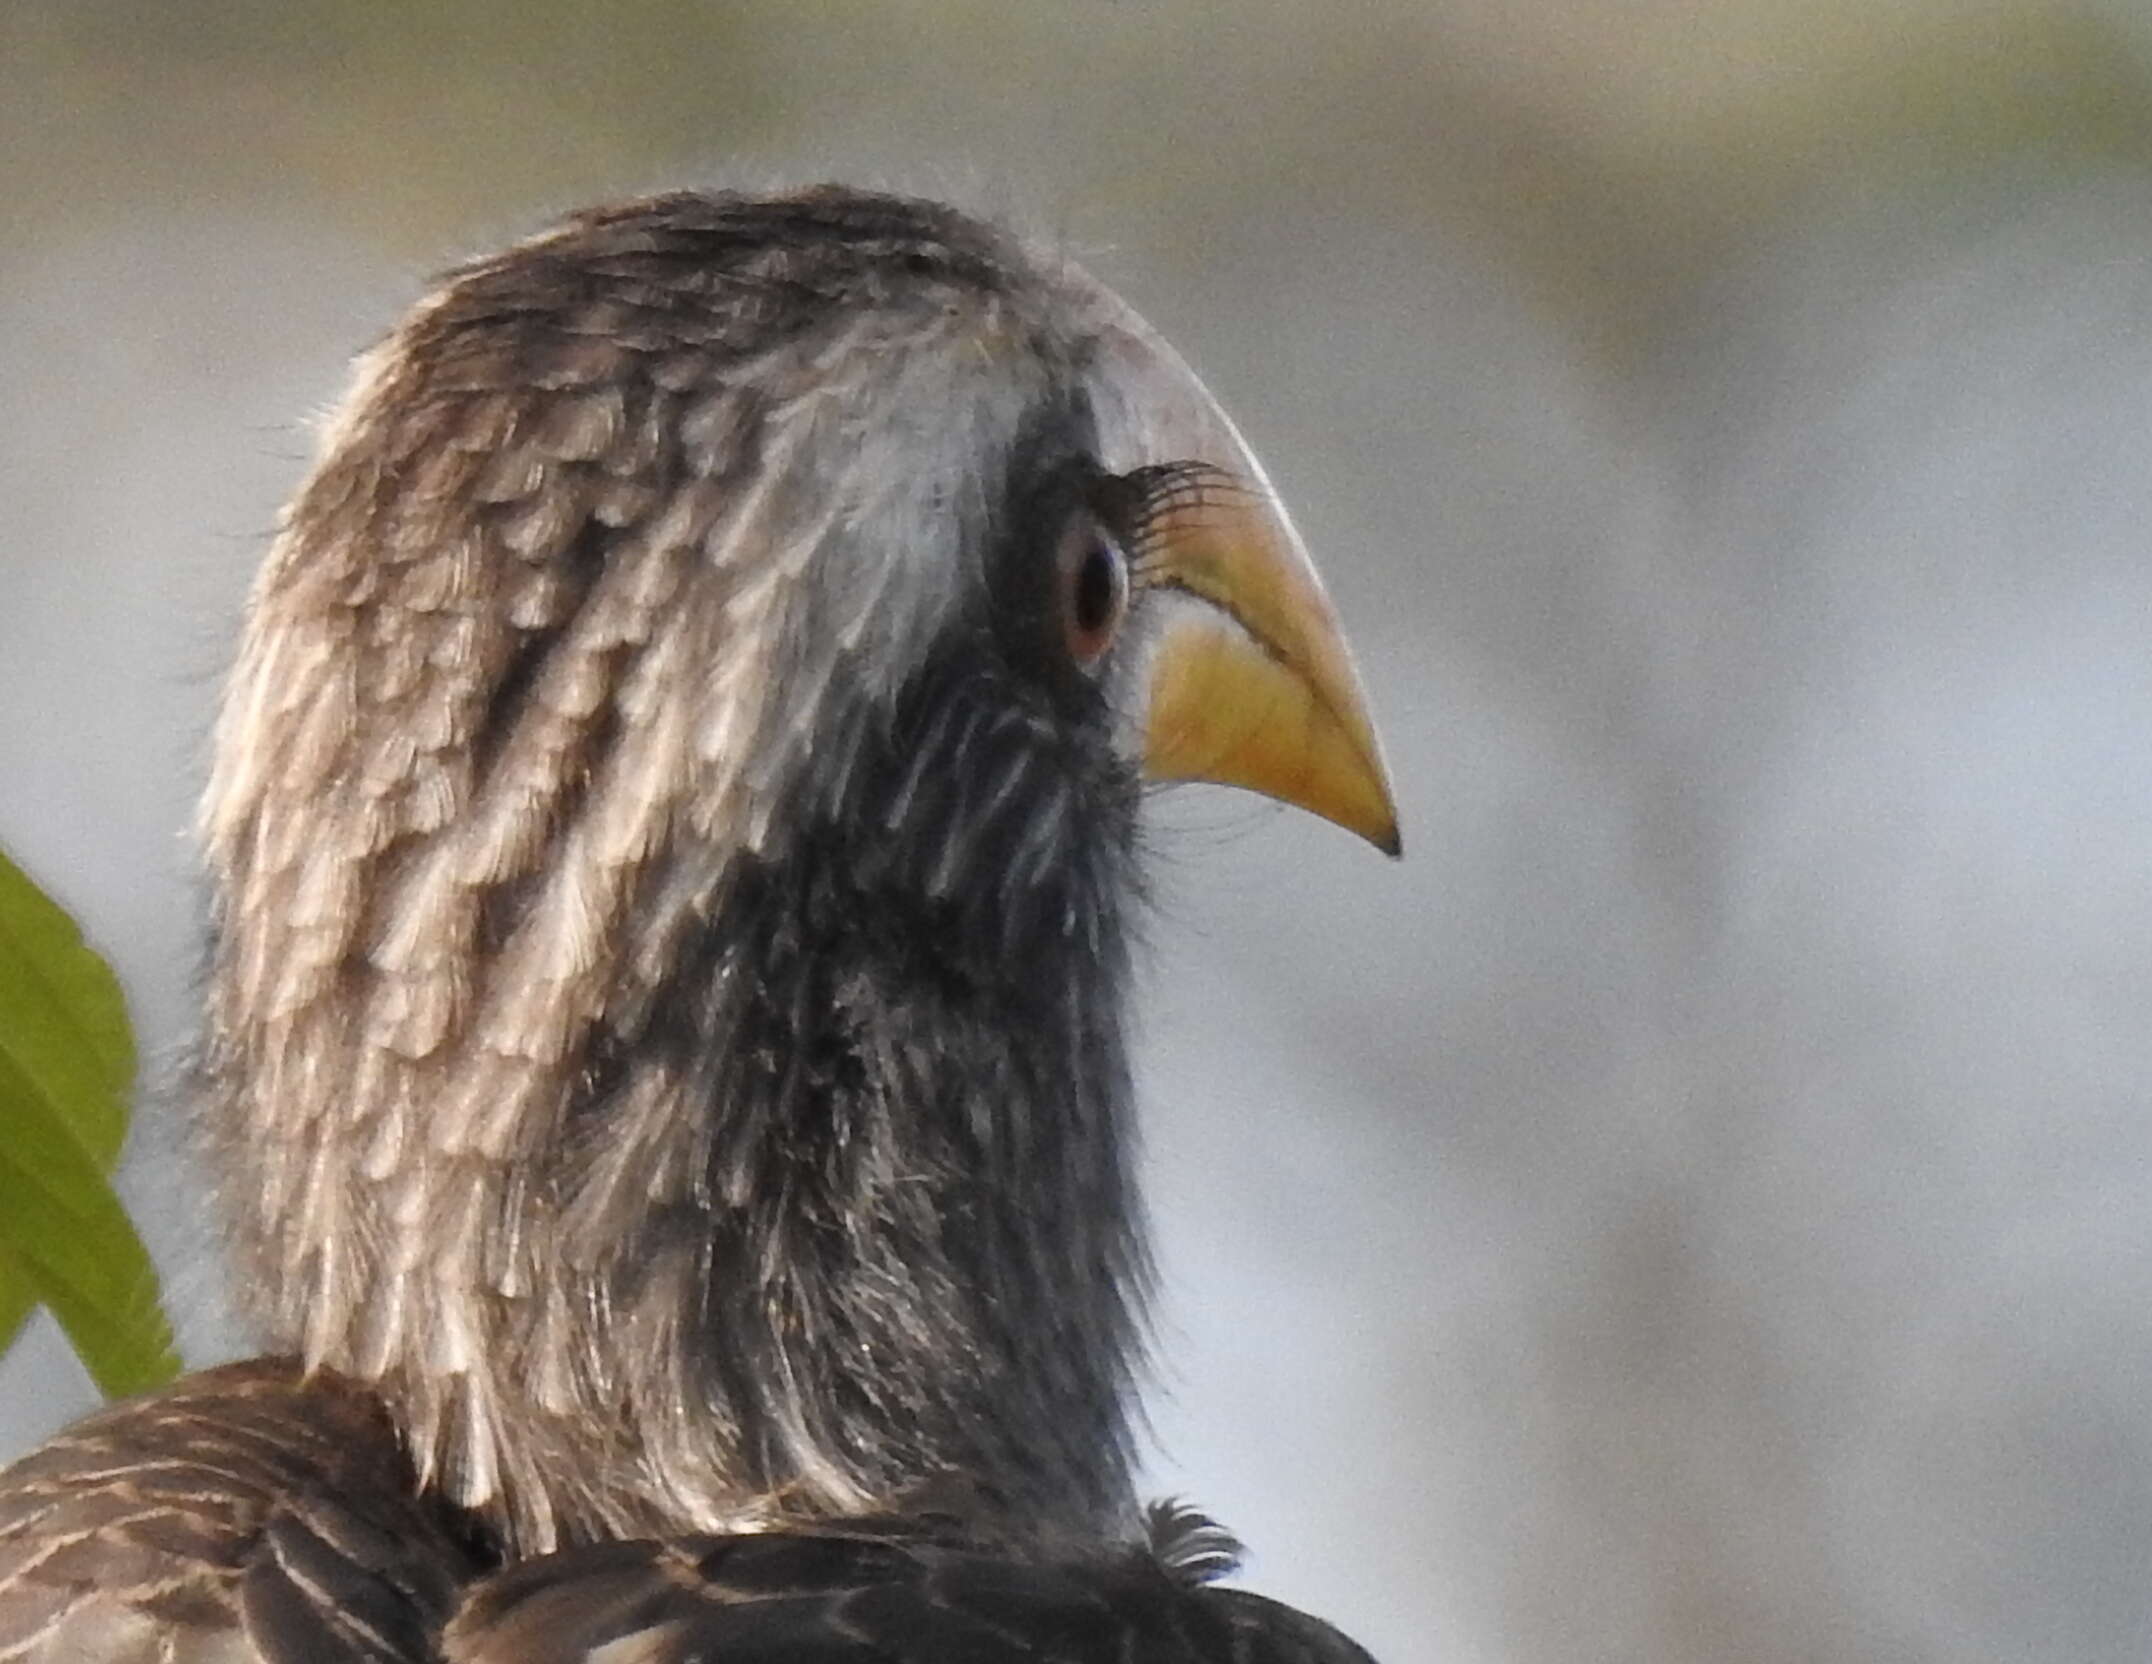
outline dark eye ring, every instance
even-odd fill
[[[1088,669],[1096,664],[1111,645],[1126,614],[1130,596],[1129,562],[1121,545],[1090,511],[1074,514],[1063,533],[1057,553],[1056,592],[1065,649],[1078,666]]]

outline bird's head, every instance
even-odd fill
[[[1395,817],[1374,734],[1334,614],[1262,470],[1202,384],[1136,315],[1079,270],[935,204],[823,189],[764,200],[682,193],[597,211],[450,276],[367,358],[255,587],[203,817],[219,900],[204,1072],[211,1130],[268,1326],[310,1360],[381,1384],[438,1480],[530,1543],[587,1532],[875,1508],[955,1481],[999,1508],[1094,1520],[1125,1501],[1127,1369],[1143,1253],[1125,1168],[1122,915],[1144,782],[1220,780],[1301,804],[1395,851]]]

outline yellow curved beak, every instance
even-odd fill
[[[1153,779],[1206,781],[1241,787],[1296,805],[1360,835],[1393,857],[1402,850],[1394,798],[1365,696],[1333,608],[1285,512],[1263,480],[1207,468],[1188,472],[1193,487],[1175,490],[1150,521],[1139,581],[1159,594],[1165,616],[1151,666],[1145,741],[1145,772]]]
[[[1146,774],[1153,779],[1210,781],[1249,789],[1308,810],[1362,836],[1393,857],[1401,850],[1394,799],[1365,697],[1331,603],[1260,463],[1221,406],[1173,349],[1119,297],[1073,266],[1063,276],[1073,300],[1092,312],[1095,354],[1089,389],[1102,468],[1119,478],[1148,474],[1168,482],[1162,497],[1148,505],[1137,576],[1162,616],[1150,669],[1144,741]]]

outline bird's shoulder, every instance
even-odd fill
[[[390,1421],[372,1396],[330,1378],[304,1379],[288,1360],[258,1360],[201,1373],[86,1418],[0,1473],[0,1660],[7,1664],[245,1664],[305,1660],[329,1664],[402,1664],[432,1657],[438,1631],[480,1564],[454,1520],[422,1499]]]
[[[1373,1664],[1361,1648],[1321,1621],[1245,1591],[1193,1585],[1139,1546],[1053,1560],[993,1552],[910,1533],[880,1534],[835,1528],[824,1531],[609,1542],[526,1560],[480,1583],[449,1626],[442,1645],[447,1664],[680,1664],[715,1659],[741,1664],[1126,1664]]]
[[[466,1525],[419,1489],[393,1425],[374,1397],[328,1376],[305,1381],[289,1361],[261,1360],[202,1373],[79,1422],[0,1474],[0,1664],[689,1664],[945,1664],[958,1659],[1047,1664],[1370,1664],[1364,1651],[1322,1622],[1247,1592],[1206,1585],[1212,1551],[1201,1531],[1154,1522],[1153,1542],[1046,1553],[987,1546],[920,1520],[799,1525],[782,1532],[595,1542],[494,1567]]]

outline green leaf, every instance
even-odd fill
[[[14,1342],[38,1303],[27,1279],[4,1250],[0,1248],[0,1355],[4,1355]]]
[[[73,1127],[102,1168],[109,1171],[124,1141],[136,1056],[121,988],[105,961],[83,941],[71,917],[0,852],[0,1049]]]
[[[153,1266],[107,1178],[124,1139],[136,1056],[121,992],[108,966],[84,944],[71,919],[0,855],[0,1346],[18,1332],[32,1300],[49,1306],[101,1391],[116,1397],[167,1380],[178,1368]]]

